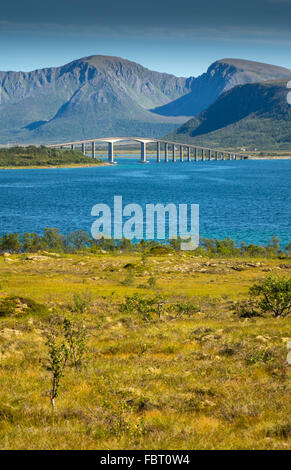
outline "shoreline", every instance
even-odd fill
[[[0,171],[3,170],[29,170],[46,169],[50,170],[57,169],[83,168],[111,166],[115,166],[105,161],[103,163],[81,164],[54,165],[46,166],[43,165],[39,166],[14,166],[0,167]],[[249,156],[248,160],[287,160],[291,159],[291,155],[289,156],[278,156],[270,157],[272,156],[265,157]],[[124,156],[119,156],[115,156],[115,161],[122,158],[127,159],[135,159],[139,160],[138,156],[128,155]],[[147,156],[148,160],[154,160],[157,158],[154,156]],[[228,161],[227,159],[223,161]]]
[[[73,164],[61,165],[51,166],[53,165],[47,166],[20,166],[4,167],[0,167],[0,170],[21,170],[28,169],[26,170],[37,169],[57,169],[64,168],[62,169],[77,168],[84,168],[95,167],[112,166],[112,165],[106,162],[97,164],[93,164],[95,163],[89,164]]]

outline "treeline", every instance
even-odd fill
[[[34,253],[42,251],[46,251],[60,253],[78,253],[85,252],[92,253],[109,252],[113,253],[124,252],[145,252],[155,254],[162,254],[180,250],[181,239],[169,240],[167,242],[151,241],[142,240],[134,243],[128,239],[115,240],[102,238],[97,240],[92,239],[87,232],[80,230],[72,232],[67,235],[63,235],[58,228],[45,228],[43,235],[25,232],[21,237],[19,233],[7,233],[0,237],[0,253],[9,253],[13,254],[26,253]],[[238,245],[230,238],[221,240],[201,238],[199,247],[192,254],[213,257],[257,257],[280,258],[287,258],[291,257],[291,242],[282,250],[279,239],[274,235],[272,239],[266,246],[242,243]]]
[[[5,148],[0,149],[0,167],[19,167],[42,166],[53,166],[75,164],[90,164],[103,163],[103,160],[99,159],[93,159],[90,157],[84,155],[81,151],[65,149],[49,148],[42,146],[38,147],[34,146],[29,146],[25,147],[15,146],[17,147]]]

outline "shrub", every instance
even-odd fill
[[[0,240],[0,252],[19,253],[21,249],[21,246],[18,233],[5,233]]]
[[[157,287],[157,281],[156,277],[152,276],[148,279],[148,287],[151,289],[156,289]]]
[[[179,318],[183,316],[183,315],[187,315],[188,317],[192,317],[191,316],[199,311],[199,308],[191,302],[182,302],[178,303],[172,308],[178,311],[177,317]]]
[[[51,372],[52,376],[50,395],[50,399],[53,410],[55,407],[55,400],[59,395],[60,385],[67,365],[70,360],[76,368],[83,366],[84,357],[86,350],[86,330],[81,322],[75,323],[71,320],[67,318],[63,319],[60,329],[60,323],[57,318],[53,318],[51,322],[49,330],[46,333],[46,344],[48,348],[48,362],[46,366],[46,369]]]
[[[86,329],[83,324],[84,323],[79,322],[74,324],[71,319],[65,318],[63,324],[64,332],[64,336],[66,340],[67,344],[68,352],[69,352],[68,356],[72,361],[76,369],[77,368],[81,367],[83,362],[86,349],[86,337],[87,333]]]
[[[132,286],[134,283],[135,277],[134,273],[132,269],[130,269],[130,270],[125,278],[122,282],[122,284],[128,286]]]
[[[254,284],[250,289],[250,294],[251,298],[255,299],[257,307],[260,308],[263,313],[271,313],[275,317],[284,317],[291,313],[291,278],[277,277],[271,274],[262,281]]]
[[[262,313],[257,309],[254,301],[252,300],[247,300],[239,302],[238,302],[235,307],[234,313],[238,315],[241,318],[250,318],[262,316]]]
[[[65,250],[65,237],[61,234],[59,229],[55,228],[45,228],[44,230],[44,234],[42,238],[42,246],[43,246],[47,249],[56,252],[64,252]]]
[[[91,296],[91,292],[87,292],[83,293],[80,294],[76,293],[75,293],[73,297],[73,302],[71,306],[70,307],[71,311],[76,312],[74,313],[84,314],[89,308],[92,302]]]
[[[145,298],[137,294],[132,295],[134,296],[126,296],[124,303],[120,305],[120,310],[121,312],[130,314],[137,313],[142,316],[143,320],[148,321],[152,320],[152,314],[158,313],[159,305],[159,298]]]
[[[43,248],[42,241],[41,237],[38,234],[25,232],[22,237],[21,240],[22,246],[22,250],[26,253],[33,253],[38,251],[42,249]]]
[[[273,351],[269,349],[265,349],[267,350],[259,350],[249,354],[245,358],[248,365],[250,365],[258,363],[265,363],[273,361],[275,358]]]
[[[67,251],[72,252],[76,251],[77,252],[83,250],[89,246],[90,246],[91,242],[91,241],[90,237],[88,233],[82,230],[77,230],[73,232],[72,232],[67,236],[66,241]]]
[[[55,398],[59,397],[59,392],[61,380],[64,375],[64,371],[65,367],[69,354],[69,350],[67,344],[63,341],[58,342],[57,336],[50,332],[47,336],[48,356],[48,361],[47,370],[51,372],[52,376],[51,388],[50,393],[50,398],[53,409],[55,408]]]
[[[43,314],[48,314],[48,309],[45,305],[38,303],[31,299],[27,298],[14,296],[9,296],[11,297],[6,297],[0,301],[0,317],[15,315],[23,315],[32,314],[36,315]]]

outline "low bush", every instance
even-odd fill
[[[49,312],[48,308],[45,305],[38,303],[31,299],[27,298],[14,296],[9,296],[11,297],[6,297],[0,301],[0,317],[4,317],[17,315],[39,315],[48,314]]]

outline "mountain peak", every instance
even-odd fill
[[[218,64],[222,64],[226,66],[231,66],[241,71],[247,71],[259,74],[276,76],[274,78],[282,78],[289,77],[291,72],[289,69],[283,67],[261,62],[254,61],[236,58],[226,58],[215,61],[213,64],[211,64],[208,70],[215,67]]]
[[[159,114],[170,116],[176,116],[180,115],[195,116],[210,106],[224,92],[229,90],[238,85],[261,82],[286,78],[291,78],[291,70],[281,67],[248,60],[229,58],[225,58],[217,61],[210,65],[207,72],[195,79],[191,87],[191,93],[176,100],[164,106],[154,109]]]

